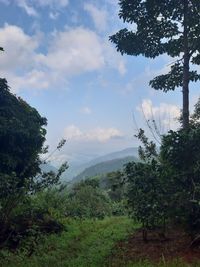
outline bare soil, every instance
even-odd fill
[[[109,259],[109,266],[119,267],[128,262],[135,262],[147,260],[154,263],[157,263],[161,261],[167,262],[178,259],[182,260],[187,263],[200,262],[200,247],[196,247],[195,249],[190,249],[191,239],[183,230],[179,229],[171,229],[166,236],[168,237],[165,239],[160,236],[158,231],[154,230],[148,232],[148,242],[144,242],[142,238],[142,230],[138,230],[126,240],[118,242],[113,251]]]

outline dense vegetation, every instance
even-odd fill
[[[45,266],[54,267],[96,267],[109,266],[109,262],[108,258],[116,242],[127,237],[138,225],[134,225],[132,220],[122,217],[111,217],[104,220],[94,221],[88,219],[83,221],[70,219],[64,220],[68,230],[59,235],[52,235],[47,238],[43,238],[41,243],[38,245],[36,253],[31,258],[26,256],[22,251],[19,255],[2,253],[3,255],[0,266],[5,267],[24,267],[28,266],[33,267],[41,267]]]
[[[24,237],[29,235],[36,226],[38,232],[43,231],[56,231],[62,228],[48,216],[48,212],[43,210],[39,210],[37,206],[32,206],[32,200],[37,193],[43,190],[47,190],[58,183],[61,175],[67,167],[66,162],[61,166],[57,173],[51,172],[43,172],[40,167],[43,161],[39,158],[41,154],[47,152],[47,148],[43,148],[46,132],[45,128],[47,120],[39,115],[37,111],[20,98],[18,98],[10,92],[6,79],[0,79],[0,155],[1,159],[0,166],[0,247],[17,247]],[[59,150],[65,142],[63,139],[58,146]],[[52,229],[48,228],[52,223]]]

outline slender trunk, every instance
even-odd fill
[[[190,56],[189,52],[188,35],[188,0],[184,0],[184,19],[183,23],[184,31],[184,56],[183,75],[183,86],[182,90],[183,96],[183,120],[183,129],[187,129],[189,125],[189,66]]]

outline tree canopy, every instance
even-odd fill
[[[20,98],[15,96],[10,92],[9,88],[5,79],[0,79],[0,159],[1,157],[0,166],[0,173],[8,175],[15,173],[19,180],[19,184],[24,183],[26,178],[32,178],[38,173],[40,164],[39,155],[42,151],[43,144],[45,140],[46,131],[44,127],[46,126],[47,122],[46,118],[41,117],[37,111]]]
[[[189,122],[189,82],[199,80],[200,76],[196,70],[190,69],[190,63],[194,65],[200,65],[200,17],[199,13],[200,9],[200,2],[193,0],[164,0],[160,1],[156,0],[119,0],[120,9],[119,16],[125,22],[131,24],[130,29],[125,28],[110,37],[110,39],[116,46],[118,51],[124,54],[136,56],[142,55],[148,58],[154,58],[160,55],[166,54],[175,59],[175,62],[171,64],[171,69],[167,74],[163,74],[156,77],[149,84],[156,90],[160,89],[164,91],[173,90],[177,87],[183,87],[183,127],[187,129]]]

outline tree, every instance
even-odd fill
[[[43,173],[40,167],[42,162],[40,156],[46,149],[42,148],[45,140],[47,120],[38,113],[38,111],[29,105],[23,100],[10,92],[6,79],[0,79],[0,160],[0,237],[0,241],[5,238],[5,233],[8,229],[11,216],[14,209],[22,203],[24,198],[28,197],[38,191],[51,185],[55,185],[59,180],[60,175],[64,172],[67,166],[65,162],[59,169],[57,173],[50,172],[48,173]],[[63,144],[62,140],[58,146],[58,150]]]
[[[199,161],[200,153],[200,147],[199,143],[200,133],[200,128],[193,129],[191,128],[186,132],[182,129],[176,132],[170,131],[163,139],[160,156],[162,163],[164,169],[165,169],[167,181],[166,187],[170,193],[171,203],[174,203],[171,207],[171,218],[177,221],[184,226],[186,230],[190,233],[192,237],[199,233],[200,221],[200,160]]]
[[[99,181],[95,178],[89,178],[87,179],[82,181],[74,185],[69,195],[68,204],[66,208],[66,211],[69,216],[83,218],[96,218],[103,219],[106,215],[110,215],[111,213],[111,203],[109,198],[99,186]]]
[[[46,126],[47,122],[46,118],[41,117],[37,111],[20,98],[18,98],[10,92],[6,79],[0,79],[0,150],[0,172],[1,176],[7,175],[10,176],[14,175],[18,178],[16,187],[23,188],[27,182],[27,179],[32,180],[40,170],[40,163],[39,154],[42,153],[42,149],[45,138],[46,131],[44,127]]]
[[[105,179],[107,183],[106,187],[108,194],[112,201],[117,202],[119,202],[123,200],[125,192],[125,183],[126,177],[125,177],[123,172],[121,171],[116,171],[114,172],[108,173],[105,177]]]
[[[138,133],[136,136],[143,146],[139,146],[138,153],[141,161],[137,162],[133,162],[126,165],[125,169],[125,173],[127,177],[127,194],[128,202],[130,209],[134,216],[138,221],[142,223],[143,231],[143,240],[146,241],[148,240],[147,235],[148,230],[152,228],[161,228],[160,236],[165,239],[166,222],[169,212],[169,204],[168,189],[165,182],[163,173],[164,175],[163,167],[160,161],[159,153],[155,143],[147,138],[143,129],[139,129]]]
[[[165,232],[165,222],[167,218],[168,212],[168,207],[166,189],[161,178],[162,174],[162,168],[160,164],[154,160],[148,163],[140,162],[135,163],[135,162],[127,164],[125,171],[127,176],[128,184],[128,194],[127,192],[128,199],[128,203],[132,212],[134,217],[140,222],[142,223],[143,231],[143,240],[147,242],[147,233],[148,229],[157,227],[161,227],[163,236]]]
[[[200,137],[200,126],[199,122],[200,114],[200,102],[199,100],[195,106],[194,113],[191,115],[190,126],[187,131],[180,129],[177,131],[170,131],[167,135],[163,136],[162,143],[160,149],[160,160],[165,171],[166,180],[165,186],[170,193],[171,203],[171,213],[170,217],[174,220],[178,220],[190,234],[193,239],[198,234],[200,239],[199,226],[200,228],[200,145],[199,141]]]
[[[188,128],[189,124],[189,85],[190,81],[196,81],[200,79],[200,75],[194,70],[190,70],[190,64],[199,65],[200,63],[200,9],[200,2],[195,0],[137,0],[120,0],[119,2],[120,8],[119,17],[128,23],[135,24],[137,30],[133,31],[125,28],[110,37],[110,40],[116,45],[117,49],[122,54],[133,55],[135,56],[142,55],[148,58],[155,58],[160,55],[167,54],[176,60],[171,66],[171,69],[168,74],[164,74],[156,77],[149,83],[154,89],[166,92],[170,90],[175,90],[176,87],[182,87],[183,101],[182,120],[184,129]]]

